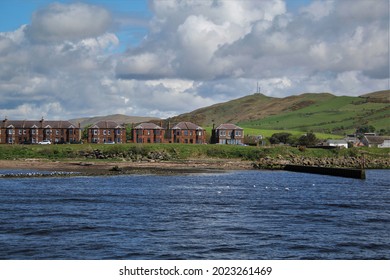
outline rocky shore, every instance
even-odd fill
[[[341,168],[359,168],[363,167],[366,169],[390,169],[390,157],[384,158],[377,158],[368,156],[364,158],[350,157],[336,157],[328,158],[330,157],[318,158],[311,158],[299,156],[294,156],[284,157],[280,155],[275,158],[268,157],[262,158],[252,164],[254,168],[259,169],[283,169],[285,165],[291,165],[314,166],[326,167]]]
[[[277,170],[282,169],[287,165],[313,166],[343,168],[361,168],[364,162],[364,169],[390,169],[390,157],[383,156],[379,157],[367,154],[363,157],[344,156],[326,157],[309,157],[291,153],[282,155],[260,157],[256,160],[243,160],[240,158],[233,158],[225,159],[209,157],[198,157],[191,159],[179,159],[178,154],[174,150],[169,152],[163,151],[151,151],[143,153],[131,151],[109,152],[104,152],[98,149],[87,151],[81,151],[76,159],[53,160],[32,158],[30,159],[0,160],[0,178],[17,177],[38,177],[93,176],[117,175],[134,174],[159,174],[164,175],[198,173],[217,172],[222,172],[230,170],[249,170],[258,169]]]
[[[53,161],[38,159],[25,159],[23,160],[0,160],[0,178],[45,177],[93,176],[107,176],[114,175],[143,174],[170,175],[181,174],[225,172],[231,170],[248,170],[253,169],[250,161],[215,159],[201,159],[183,160],[165,161],[152,159],[135,161],[117,160],[103,161],[99,160],[81,161]]]

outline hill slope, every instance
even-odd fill
[[[254,94],[237,99],[203,108],[172,118],[173,122],[188,120],[203,126],[212,126],[213,123],[217,124],[230,122],[235,123],[244,127],[253,128],[285,130],[313,131],[317,132],[334,133],[342,134],[352,132],[358,127],[366,125],[371,125],[375,127],[378,132],[381,129],[390,131],[390,90],[387,90],[363,95],[358,97],[339,96],[335,96],[329,93],[309,93],[281,98],[268,97],[261,94]]]
[[[120,124],[124,124],[122,123],[129,124],[134,123],[147,122],[151,120],[156,120],[156,118],[154,117],[146,117],[130,116],[119,114],[114,114],[116,115],[100,116],[85,118],[81,118],[71,119],[70,121],[75,124],[81,123],[80,124],[82,128],[83,128],[87,126],[103,120],[107,120],[114,121]]]

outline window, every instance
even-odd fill
[[[103,135],[106,135],[107,133],[107,131],[105,130],[103,130]]]
[[[188,136],[188,130],[184,130],[184,135],[187,136]]]
[[[59,135],[59,130],[56,130],[56,135]]]
[[[220,136],[226,136],[226,131],[225,130],[221,130],[220,132]]]
[[[202,136],[202,131],[200,129],[198,132],[198,136]]]
[[[241,131],[237,130],[235,132],[235,136],[241,136]]]
[[[21,134],[22,136],[22,130],[20,128],[18,132],[20,136]]]
[[[98,130],[96,129],[94,129],[93,132],[94,135],[98,135]]]
[[[14,133],[13,129],[8,129],[8,134],[14,134]]]

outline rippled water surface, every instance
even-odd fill
[[[390,259],[390,170],[367,170],[367,180],[362,180],[278,171],[243,171],[226,173],[173,176],[137,176],[50,178],[0,179],[0,259],[7,259]]]

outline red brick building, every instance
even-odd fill
[[[164,141],[165,129],[153,123],[141,123],[132,129],[133,139],[134,143],[163,143]]]
[[[12,120],[4,119],[0,125],[0,144],[35,144],[47,140],[51,141],[53,143],[76,143],[80,141],[81,133],[80,127],[75,125],[68,121],[47,121],[43,119],[39,121],[31,120]]]
[[[125,127],[113,121],[100,121],[91,126],[88,130],[88,142],[91,143],[126,143],[126,131]]]
[[[243,144],[244,140],[244,129],[236,125],[227,123],[229,124],[222,124],[218,126],[219,127],[213,129],[212,134],[212,143],[225,144]]]
[[[198,144],[202,144],[206,143],[206,137],[205,130],[201,127],[197,125],[190,122],[181,122],[173,126],[170,130],[169,137],[170,137],[169,141],[173,143]]]

